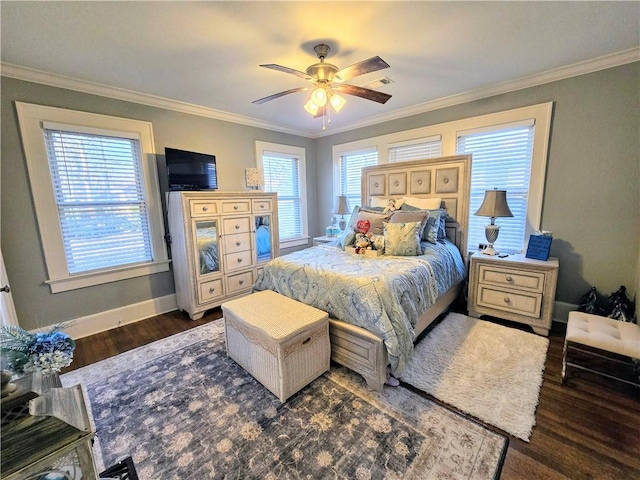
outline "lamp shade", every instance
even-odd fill
[[[493,190],[487,190],[482,204],[478,210],[473,214],[477,216],[494,217],[514,217],[508,206],[506,198],[506,190],[501,190],[495,189]]]
[[[332,211],[333,214],[345,215],[350,213],[347,197],[340,195],[342,196],[336,196],[334,207]]]

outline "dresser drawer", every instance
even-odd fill
[[[518,291],[518,292],[496,288],[487,285],[479,284],[477,288],[477,305],[504,311],[536,318],[540,317],[542,301],[542,293],[530,293]]]
[[[505,286],[528,290],[534,292],[542,293],[544,288],[545,274],[542,272],[537,272],[506,268],[487,265],[480,265],[479,270],[479,283],[484,284],[490,284],[500,286]]]
[[[201,283],[199,286],[199,297],[200,303],[205,303],[216,299],[224,295],[223,283],[222,279],[218,279],[210,281]]]
[[[223,214],[240,213],[249,213],[251,210],[251,204],[250,200],[241,199],[243,200],[229,201],[221,201],[221,210]]]
[[[227,294],[231,295],[237,292],[249,289],[252,287],[254,282],[253,271],[250,271],[234,275],[227,276]]]
[[[245,252],[240,252],[228,254],[225,254],[225,271],[228,272],[253,266],[252,251],[243,251]]]
[[[224,235],[229,235],[243,233],[248,233],[252,230],[250,229],[251,224],[250,217],[242,217],[238,218],[229,218],[223,219],[223,229]]]
[[[211,215],[215,215],[219,213],[219,207],[218,202],[209,200],[190,200],[189,203],[191,216],[193,217]]]
[[[252,209],[253,213],[258,214],[262,212],[271,212],[273,207],[272,208],[272,203],[270,199],[264,199],[260,200],[253,200],[252,205]]]
[[[250,250],[251,248],[251,235],[248,233],[243,233],[241,234],[227,235],[223,237],[224,251],[227,254],[240,252]]]

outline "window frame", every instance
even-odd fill
[[[19,102],[15,102],[27,165],[32,194],[48,277],[45,283],[49,285],[52,293],[57,293],[168,271],[170,262],[164,240],[164,226],[154,146],[152,124],[148,122],[66,109]],[[113,135],[119,133],[124,137],[137,138],[140,143],[144,188],[147,204],[153,261],[73,274],[69,274],[43,131],[44,122],[66,125],[73,130]]]
[[[279,239],[279,245],[280,249],[284,249],[298,246],[307,245],[310,238],[308,230],[307,194],[306,175],[306,148],[294,146],[261,141],[255,141],[256,159],[256,164],[264,173],[263,160],[263,155],[267,153],[276,155],[281,154],[290,157],[297,157],[299,164],[298,175],[300,202],[300,209],[301,235],[297,237],[284,240]]]
[[[376,149],[378,153],[378,164],[388,164],[388,148],[396,143],[414,140],[418,142],[422,139],[438,135],[442,137],[442,156],[456,156],[457,137],[462,132],[531,120],[535,122],[535,128],[527,210],[527,217],[522,251],[525,251],[528,237],[540,229],[550,135],[553,101],[534,105],[437,124],[336,145],[332,147],[334,175],[334,196],[340,189],[340,155],[346,152],[362,149]]]
[[[365,154],[374,153],[376,154],[378,163],[379,163],[379,156],[376,148],[363,148],[361,149],[346,151],[341,151],[336,164],[335,165],[338,174],[334,173],[334,190],[335,194],[334,197],[340,195],[344,195],[342,188],[342,158],[346,155],[350,155]],[[359,194],[359,199],[358,203],[353,204],[349,201],[349,208],[352,209],[357,205],[362,205],[362,193],[361,188]]]

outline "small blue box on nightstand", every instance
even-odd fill
[[[549,257],[551,242],[552,244],[553,237],[549,235],[532,235],[530,236],[526,254],[526,258],[528,258],[540,260],[547,261]]]

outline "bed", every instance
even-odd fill
[[[366,204],[385,203],[387,198],[412,197],[416,199],[439,199],[449,215],[444,226],[447,238],[433,243],[420,243],[420,256],[365,256],[348,252],[336,247],[318,246],[275,258],[265,266],[253,290],[269,289],[328,312],[330,317],[330,332],[333,360],[361,374],[372,389],[381,390],[387,378],[388,367],[392,375],[400,373],[412,354],[413,342],[434,320],[447,310],[460,293],[466,274],[466,233],[471,165],[471,157],[466,155],[367,167],[362,171],[362,198]]]

